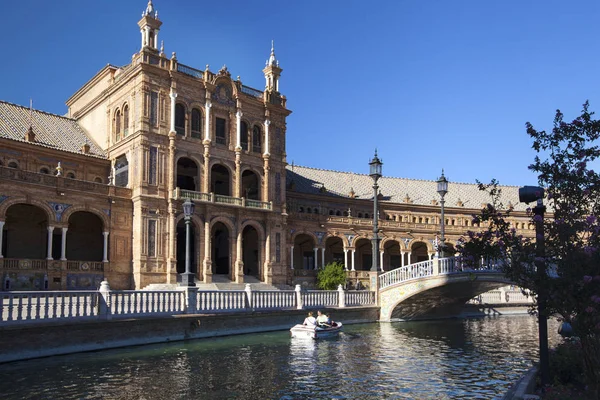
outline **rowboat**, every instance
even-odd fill
[[[342,329],[342,322],[334,322],[331,327],[310,326],[308,325],[298,324],[290,329],[290,333],[292,338],[308,338],[317,339],[337,336]]]

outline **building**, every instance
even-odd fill
[[[162,24],[151,0],[138,23],[141,33],[140,50],[124,68],[108,64],[67,100],[68,116],[55,115],[0,101],[0,264],[4,290],[34,289],[93,289],[105,277],[115,289],[143,288],[151,284],[175,283],[185,268],[185,225],[182,210],[183,200],[192,199],[196,205],[191,225],[191,266],[197,280],[210,283],[215,275],[237,283],[257,281],[278,285],[314,282],[315,270],[332,261],[344,262],[351,280],[364,279],[370,266],[373,207],[370,176],[287,165],[286,158],[286,97],[278,91],[282,69],[272,48],[264,70],[265,90],[245,86],[224,67],[215,73],[208,68],[196,69],[179,62],[175,53],[166,56],[157,36]],[[433,257],[440,224],[440,205],[434,182],[385,177],[380,180],[381,260],[385,270]],[[471,217],[487,200],[475,185],[451,183],[446,203],[447,244],[451,247],[471,225]],[[528,235],[534,232],[523,209],[517,203],[517,187],[504,187],[505,198],[516,206],[514,225]]]

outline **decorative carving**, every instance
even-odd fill
[[[61,221],[62,214],[63,214],[65,210],[72,206],[71,205],[71,204],[58,203],[52,202],[48,202],[55,213],[55,218],[57,222]]]

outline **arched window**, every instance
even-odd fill
[[[262,151],[262,144],[261,131],[260,127],[256,126],[254,126],[253,131],[253,147],[252,151],[254,152],[261,153]]]
[[[43,167],[40,169],[40,173],[45,174],[49,174],[49,169],[45,167]]]
[[[364,218],[369,218],[369,214],[367,213],[365,213]]]
[[[175,105],[175,129],[177,134],[181,135],[185,135],[185,106],[179,103]]]
[[[303,213],[304,212],[304,208],[303,207],[299,207],[298,211],[299,213]]]
[[[349,215],[347,211],[344,211],[343,214],[344,217],[348,217],[348,215]]]
[[[195,138],[201,138],[202,136],[201,129],[202,131],[202,116],[200,110],[199,110],[195,108],[193,110],[192,108],[191,119],[191,136]]]
[[[241,136],[240,143],[242,150],[248,151],[248,125],[245,121],[241,121],[240,128],[240,134]]]
[[[73,179],[75,179],[75,174],[73,172],[69,172],[66,174],[66,178]]]
[[[128,105],[125,105],[123,111],[123,137],[127,137],[129,133],[129,109]]]
[[[103,181],[102,178],[98,177],[97,176],[94,180],[94,182],[99,183],[101,183],[102,185]]]
[[[329,215],[332,216],[334,215],[334,211],[333,210],[329,210]]]
[[[363,216],[363,214],[359,212],[357,216],[359,217],[357,218],[362,218]]]
[[[342,214],[338,209],[336,212],[336,216],[341,216]]]
[[[312,213],[312,209],[309,207],[307,207],[306,211],[308,214]]]
[[[11,168],[18,169],[18,167],[19,167],[17,162],[13,161],[12,161],[10,162],[9,162],[7,166],[9,167],[7,168]]]
[[[121,114],[120,110],[117,110],[115,114],[114,127],[115,125],[115,141],[119,141],[121,138]]]

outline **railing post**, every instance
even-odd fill
[[[252,308],[252,289],[250,284],[246,282],[245,286],[246,300],[247,308],[250,309]]]
[[[506,292],[505,289],[505,287],[501,287],[499,290],[500,294],[500,302],[502,303],[506,302],[507,304],[509,301],[509,297]]]
[[[185,311],[183,311],[187,314],[195,314],[197,311],[197,297],[198,287],[187,287],[187,285],[184,289],[185,293],[185,298],[186,302],[185,307]]]
[[[242,197],[241,200],[241,205],[242,207],[246,207],[246,198]]]
[[[296,284],[295,288],[297,304],[297,309],[303,309],[303,304],[301,292],[301,288],[300,284]]]
[[[440,273],[440,258],[438,257],[436,257],[431,260],[432,264],[432,275],[435,276],[439,275]]]
[[[210,195],[210,202],[214,203],[215,201],[215,196],[214,192],[211,192]]]
[[[342,285],[340,285],[342,284],[338,285],[339,307],[341,308],[345,308],[346,304],[345,303],[345,292]]]
[[[111,319],[112,316],[111,311],[110,288],[109,284],[107,280],[103,280],[100,285],[98,299],[98,314],[99,318],[104,319]]]

